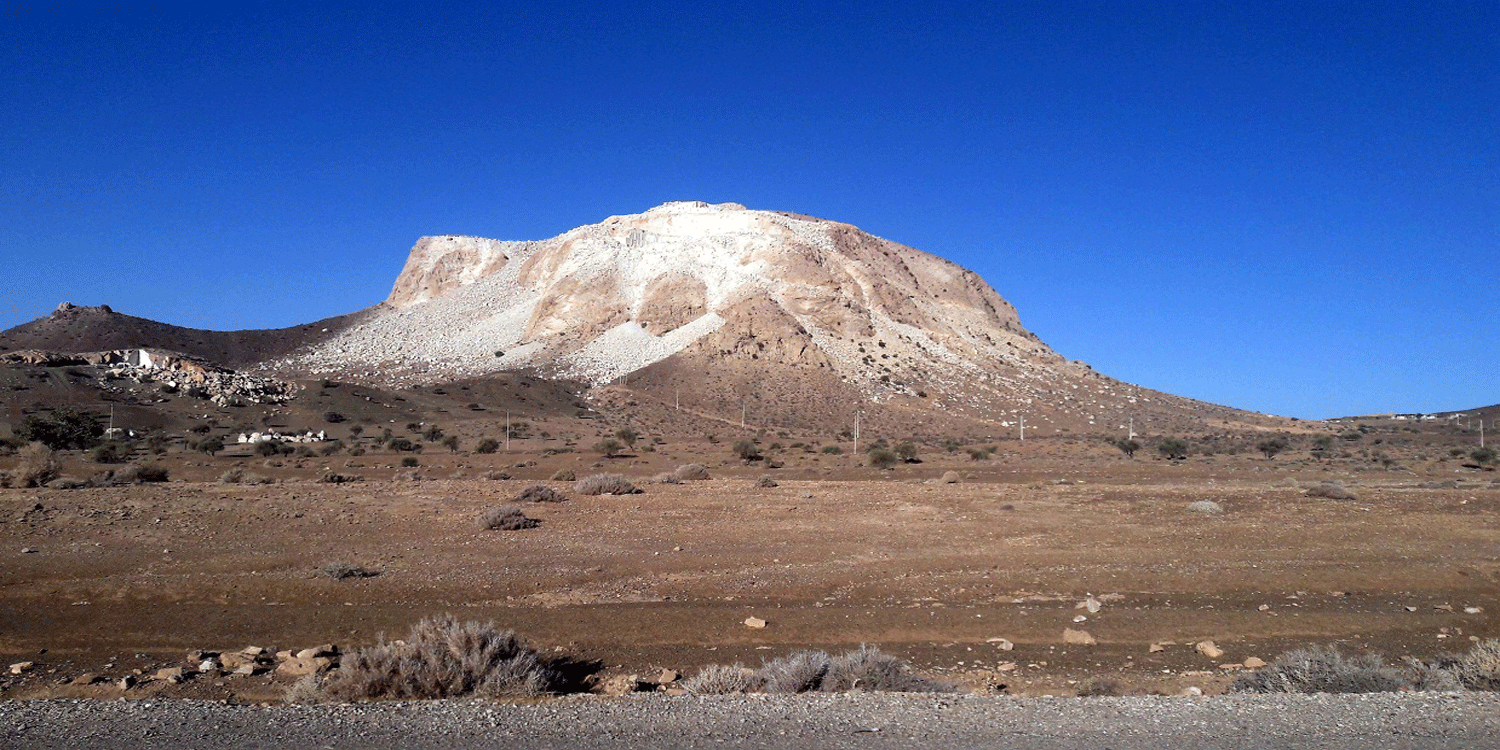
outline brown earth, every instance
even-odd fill
[[[924,462],[880,471],[820,450],[830,439],[761,436],[769,460],[747,464],[733,457],[728,443],[650,434],[627,456],[606,460],[585,447],[611,427],[574,419],[578,435],[515,439],[509,452],[475,456],[430,446],[411,470],[390,453],[262,459],[237,446],[214,458],[173,450],[152,459],[171,469],[172,482],[109,489],[0,489],[0,655],[38,665],[22,676],[0,675],[0,697],[122,694],[113,684],[63,685],[84,671],[110,677],[182,664],[189,650],[296,649],[327,642],[356,648],[436,613],[498,622],[540,645],[599,662],[603,675],[678,670],[690,674],[705,663],[759,662],[803,648],[842,649],[870,642],[938,677],[1019,694],[1070,693],[1091,675],[1116,680],[1125,692],[1221,690],[1240,663],[1316,642],[1422,658],[1466,650],[1472,638],[1500,637],[1500,491],[1492,472],[1464,467],[1434,432],[1374,431],[1325,459],[1296,448],[1271,459],[1244,450],[1168,463],[1143,451],[1131,460],[1098,439],[1001,441],[993,458],[979,460],[924,444]],[[287,680],[264,676],[145,683],[128,694],[270,700]],[[540,527],[512,532],[480,530],[480,514],[539,482],[563,491],[567,502],[524,506]],[[623,472],[646,491],[630,496],[584,496],[548,478],[561,469]],[[692,460],[709,464],[712,480],[654,484],[650,478]],[[1357,501],[1308,497],[1303,487],[1332,478],[1358,493]],[[235,465],[279,481],[264,485],[225,485],[212,480]],[[334,580],[321,571],[336,562],[379,572],[370,578]],[[1087,630],[1099,642],[1091,647],[1064,643],[1064,629]],[[1224,515],[1198,515],[1185,507],[1198,499],[1221,503]],[[72,453],[63,474],[83,477],[96,468]],[[364,477],[346,485],[313,481],[327,471]],[[1210,639],[1226,653],[1210,660],[1193,646]],[[1094,615],[1077,607],[1092,593],[1103,605]],[[937,481],[950,469],[964,475],[957,484]],[[764,630],[745,627],[748,616],[767,620]],[[507,472],[512,479],[478,479],[486,471]]]

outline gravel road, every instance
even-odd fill
[[[25,701],[0,704],[0,747],[80,749],[110,747],[237,748],[279,747],[320,748],[657,748],[1006,748],[1128,750],[1168,747],[1255,749],[1298,748],[1349,750],[1356,748],[1500,748],[1500,694],[1408,694],[1024,699],[976,695],[944,696],[875,694],[792,696],[671,697],[658,695],[621,698],[575,697],[519,706],[466,701],[323,706],[236,706],[200,701]]]

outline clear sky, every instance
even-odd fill
[[[966,3],[865,1],[850,3],[344,3],[171,5],[0,3],[0,329],[48,314],[63,299],[195,328],[275,328],[353,311],[383,300],[417,237],[451,233],[533,240],[672,200],[730,201],[835,219],[971,267],[1016,306],[1024,323],[1058,351],[1120,379],[1211,402],[1308,419],[1380,411],[1448,411],[1500,401],[1500,2],[1045,1]]]

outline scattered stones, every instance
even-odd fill
[[[681,679],[681,675],[678,671],[664,668],[658,675],[657,682],[660,685],[666,685],[677,681]]]
[[[600,686],[600,692],[606,695],[616,696],[639,692],[642,687],[642,683],[637,675],[616,675],[605,680]]]
[[[1063,634],[1063,639],[1064,643],[1074,645],[1096,645],[1097,641],[1095,637],[1086,631],[1069,628],[1065,628]]]
[[[1482,614],[1485,610],[1481,607],[1475,606],[1468,606],[1463,609],[1464,614]]]
[[[990,638],[985,642],[994,644],[999,649],[1005,651],[1010,651],[1015,648],[1015,644],[1007,639],[1006,638],[995,638]]]
[[[1204,640],[1195,644],[1195,649],[1209,659],[1217,659],[1223,656],[1225,652],[1220,648],[1211,640]]]
[[[31,661],[23,661],[15,663],[9,665],[9,673],[12,675],[19,675],[29,671],[35,667],[35,663]]]
[[[1148,651],[1150,653],[1157,653],[1164,652],[1169,644],[1164,642],[1157,642],[1150,644]]]
[[[1209,500],[1201,500],[1188,504],[1187,509],[1191,512],[1207,515],[1220,515],[1224,513],[1224,509],[1219,503]]]
[[[1267,666],[1266,662],[1258,657],[1252,656],[1244,660],[1243,667],[1247,669],[1257,669]]]
[[[749,628],[754,629],[762,629],[766,628],[768,624],[766,620],[752,616],[744,619],[744,625]]]
[[[941,478],[941,482],[950,484],[955,483],[959,483],[961,480],[961,476],[955,471],[951,471],[951,470],[944,473]]]
[[[128,690],[134,687],[137,683],[137,679],[135,675],[125,675],[117,681],[117,687],[122,690]]]
[[[1102,607],[1102,602],[1097,598],[1090,594],[1085,600],[1075,605],[1075,609],[1085,609],[1091,614],[1099,612]]]
[[[36,548],[28,547],[24,547],[20,550],[22,554],[33,554],[37,552]]]
[[[1257,607],[1258,611],[1262,612],[1266,612],[1271,609],[1271,605],[1267,604],[1262,604]]]
[[[170,667],[157,670],[153,675],[153,679],[168,682],[172,684],[179,684],[185,681],[187,674],[186,670],[181,667]]]
[[[68,684],[75,686],[83,686],[95,684],[101,679],[98,674],[91,672],[87,672],[77,676],[70,680]]]

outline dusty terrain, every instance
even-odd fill
[[[1113,679],[1124,693],[1220,691],[1242,661],[1317,642],[1419,658],[1467,650],[1471,638],[1500,636],[1500,491],[1493,474],[1422,443],[1442,436],[1390,433],[1380,461],[1351,452],[1320,460],[1304,451],[1199,455],[1174,463],[1143,451],[1132,460],[1099,439],[1003,440],[986,460],[924,444],[922,462],[883,471],[862,465],[864,456],[826,455],[793,437],[762,437],[768,460],[743,463],[725,442],[644,435],[626,456],[607,459],[564,437],[519,439],[491,456],[428,447],[415,469],[399,466],[404,453],[260,458],[239,446],[213,457],[173,449],[152,459],[170,468],[171,482],[105,489],[0,489],[0,655],[37,664],[24,674],[0,676],[0,697],[119,695],[118,677],[183,664],[190,650],[293,649],[329,642],[348,648],[403,634],[417,618],[445,612],[515,628],[537,645],[597,661],[601,676],[695,670],[706,663],[758,662],[802,648],[839,649],[870,642],[941,678],[1015,694],[1071,694],[1089,676]],[[288,680],[267,675],[143,683],[130,694],[267,700],[276,698]],[[479,516],[537,483],[566,494],[566,502],[523,506],[542,525],[522,531],[482,531]],[[550,476],[562,469],[623,472],[645,492],[627,496],[585,496]],[[651,478],[693,460],[709,465],[710,480],[658,485]],[[1330,478],[1357,492],[1354,501],[1306,496],[1303,488]],[[213,480],[234,466],[277,480],[265,485],[221,484]],[[336,580],[322,572],[332,562],[360,566],[379,575]],[[76,453],[64,461],[64,475],[85,476],[92,468]],[[1096,645],[1065,644],[1064,629],[1087,631]],[[1189,512],[1198,499],[1222,504],[1222,516]],[[362,478],[342,485],[315,481],[329,471]],[[92,685],[65,684],[86,671],[111,679]],[[1206,639],[1225,652],[1211,659],[1193,647]],[[1101,605],[1095,614],[1080,606],[1091,594]],[[745,626],[748,616],[768,621],[762,630]],[[958,483],[938,481],[947,470],[963,475]],[[503,470],[511,479],[479,478]]]

